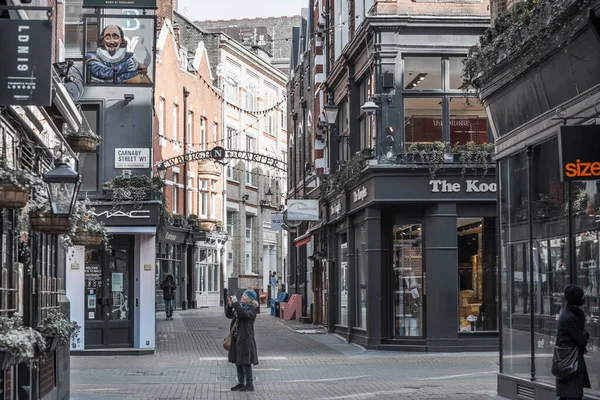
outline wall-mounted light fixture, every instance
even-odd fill
[[[124,99],[126,104],[128,104],[133,100],[135,99],[135,95],[133,94],[124,94]]]
[[[273,194],[273,193],[270,186],[265,194],[265,195],[267,199],[266,200],[262,200],[260,201],[260,205],[261,209],[264,209],[266,207],[270,208],[274,206],[273,205],[271,201]]]
[[[249,200],[249,196],[248,194],[244,194],[242,197],[242,203],[244,204]]]

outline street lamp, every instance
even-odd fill
[[[328,124],[331,125],[335,124],[337,120],[337,116],[339,111],[339,107],[333,102],[332,96],[329,96],[328,103],[323,106],[326,119]]]
[[[65,159],[61,159],[56,162],[56,167],[52,170],[43,175],[43,180],[47,185],[52,211],[55,216],[61,216],[68,217],[70,216],[75,203],[81,182],[80,175],[69,166]]]
[[[370,99],[366,102],[365,102],[361,108],[361,110],[367,113],[367,115],[372,116],[376,113],[379,108],[379,107],[376,103],[371,100],[373,99]]]
[[[160,179],[164,181],[166,177],[167,168],[166,167],[163,162],[159,162],[161,163],[157,166],[157,172]]]

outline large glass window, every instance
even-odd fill
[[[347,235],[340,236],[339,253],[339,265],[340,265],[338,278],[339,292],[338,324],[344,326],[348,326],[348,285],[347,287],[348,279],[348,250]]]
[[[449,57],[448,61],[449,71],[449,89],[462,89],[463,83],[463,70],[464,66],[463,63],[464,57]]]
[[[464,97],[449,97],[450,121],[450,144],[464,144],[468,142],[483,143],[487,143],[487,118],[485,110],[479,100],[472,98],[468,99]]]
[[[404,98],[405,135],[406,149],[414,142],[430,143],[443,140],[442,98],[436,97],[431,98]]]
[[[404,78],[403,85],[406,90],[438,90],[442,89],[442,57],[418,56],[406,56],[404,59]]]
[[[458,324],[460,332],[491,331],[497,330],[496,295],[496,235],[494,218],[458,218],[457,223],[457,242],[459,297],[459,313]]]
[[[357,282],[356,295],[357,307],[357,313],[356,326],[363,329],[367,329],[367,289],[368,281],[367,248],[367,234],[365,225],[364,224],[355,229],[356,258]]]
[[[423,336],[423,288],[422,233],[421,224],[404,224],[393,226],[394,250],[393,256],[394,280],[394,331],[396,337],[404,337],[408,336],[417,337]]]

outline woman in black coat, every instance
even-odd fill
[[[583,398],[583,387],[590,388],[590,383],[584,359],[584,355],[586,351],[586,347],[589,337],[589,333],[584,330],[585,318],[584,311],[578,307],[583,305],[585,295],[584,291],[581,287],[574,285],[568,285],[564,292],[567,303],[561,311],[558,321],[557,328],[557,339],[556,346],[561,347],[577,347],[579,350],[579,359],[578,372],[571,379],[560,381],[556,379],[556,392],[561,400],[574,400]]]
[[[228,361],[235,364],[237,368],[238,384],[230,389],[233,391],[254,391],[252,369],[252,364],[258,364],[257,350],[254,331],[254,322],[256,318],[257,296],[256,292],[250,290],[246,290],[243,295],[240,304],[235,296],[229,298],[226,310],[226,317],[232,319],[230,327],[232,334],[231,344],[228,355]]]

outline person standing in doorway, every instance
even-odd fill
[[[231,343],[228,354],[228,361],[236,365],[238,384],[231,388],[232,391],[254,391],[253,381],[252,366],[258,364],[257,348],[255,340],[254,325],[256,317],[256,309],[258,306],[258,300],[256,292],[252,290],[246,290],[243,295],[240,303],[236,296],[228,297],[228,305],[225,312],[227,318],[232,319],[230,328],[231,332]]]
[[[582,287],[574,285],[568,285],[564,291],[564,296],[567,303],[563,308],[559,316],[557,327],[557,336],[556,347],[569,348],[577,347],[579,352],[579,360],[577,374],[566,380],[556,380],[556,393],[560,400],[582,400],[584,393],[583,389],[591,387],[587,369],[585,364],[584,355],[587,351],[586,347],[590,336],[588,332],[584,330],[585,318],[584,312],[580,307],[585,304],[585,293]]]
[[[272,298],[273,300],[277,301],[278,297],[279,282],[278,279],[276,271],[273,271],[270,281]]]
[[[167,273],[164,280],[161,284],[161,288],[163,291],[163,297],[165,304],[166,320],[172,320],[173,310],[174,305],[175,291],[178,288],[171,273]]]

